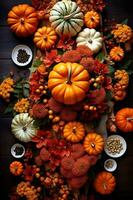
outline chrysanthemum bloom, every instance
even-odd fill
[[[83,175],[85,176],[75,177],[71,179],[68,179],[68,184],[74,189],[78,189],[82,187],[86,182],[88,178],[87,175]]]
[[[65,52],[62,57],[61,60],[63,62],[70,62],[74,63],[75,62],[79,62],[81,58],[81,56],[79,52],[75,50],[71,50],[66,52]]]
[[[50,158],[50,154],[47,150],[47,149],[43,147],[40,151],[40,157],[42,161],[48,161]]]
[[[64,157],[61,161],[61,165],[64,169],[69,170],[71,170],[72,169],[75,162],[72,156],[68,156],[70,157]]]
[[[67,170],[62,167],[60,167],[60,171],[61,175],[65,176],[64,177],[69,179],[73,177],[72,171],[71,170]]]
[[[81,176],[85,175],[88,171],[90,167],[91,166],[90,161],[88,157],[82,157],[78,159],[74,164],[73,169],[72,167],[72,172],[74,176]]]
[[[48,105],[50,109],[56,113],[60,112],[61,111],[63,107],[61,103],[57,102],[52,96],[48,101]]]
[[[32,108],[32,111],[31,112],[33,117],[36,118],[41,119],[47,116],[48,112],[48,111],[45,106],[46,105],[39,103],[41,104],[34,104]]]
[[[70,149],[71,153],[71,156],[74,157],[72,158],[76,160],[77,159],[84,155],[85,153],[84,149],[82,144],[78,143],[77,144],[73,144]]]
[[[83,57],[80,62],[81,65],[84,66],[87,71],[91,73],[92,72],[93,72],[95,64],[95,60],[91,57]]]
[[[19,113],[23,113],[28,112],[30,104],[28,99],[27,98],[23,98],[19,100],[18,101],[15,105],[14,108],[15,111]]]
[[[71,121],[75,120],[77,116],[77,112],[70,109],[66,107],[67,108],[65,108],[61,111],[60,116],[61,120],[69,122],[70,121]]]
[[[90,57],[94,54],[93,53],[90,48],[84,45],[79,45],[76,50],[76,51],[80,53],[81,57]]]
[[[132,35],[133,35],[132,30],[130,27],[125,24],[117,24],[114,30],[113,29],[111,33],[115,36],[113,37],[119,42],[123,43],[131,39]]]

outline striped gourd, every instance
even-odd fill
[[[81,29],[81,28],[83,25],[83,14],[80,10],[80,9],[76,3],[70,0],[62,0],[64,1],[57,2],[53,7],[50,12],[50,16],[49,19],[51,23],[51,25],[60,36],[63,35],[71,36],[75,36]]]

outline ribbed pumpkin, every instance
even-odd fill
[[[110,194],[114,191],[116,185],[116,181],[114,176],[110,173],[105,171],[103,171],[99,173],[96,177],[94,181],[94,187],[97,192],[103,195]]]
[[[116,118],[115,123],[116,121],[116,125],[121,131],[126,132],[132,132],[133,130],[133,108],[124,108],[120,110],[116,113]]]
[[[18,176],[22,174],[23,170],[23,166],[21,162],[17,161],[13,161],[10,165],[9,169],[10,167],[10,171],[13,175]]]
[[[84,18],[85,24],[88,28],[95,28],[99,25],[100,21],[100,17],[98,13],[92,10],[93,11],[89,11],[85,14]]]
[[[34,40],[33,40],[35,44],[38,48],[42,50],[49,49],[55,44],[57,37],[57,36],[54,30],[50,27],[48,27],[44,26],[44,27],[38,29],[34,36]]]
[[[116,62],[121,61],[123,59],[124,55],[124,51],[121,47],[117,46],[116,46],[111,49],[109,54],[111,59]]]
[[[14,6],[10,12],[8,13],[8,17],[7,22],[13,32],[17,34],[16,35],[23,37],[26,37],[33,34],[36,30],[38,25],[38,21],[37,14],[34,8],[30,6],[27,4],[19,4],[21,5]]]
[[[48,87],[51,91],[52,92],[52,96],[59,102],[66,104],[75,104],[75,103],[80,101],[83,100],[89,87],[89,75],[82,65],[75,63],[71,63],[67,62],[69,63],[60,63],[54,66],[53,70],[49,73]]]
[[[83,25],[83,14],[80,10],[80,9],[76,3],[70,0],[63,0],[61,1],[56,3],[53,7],[50,12],[50,16],[49,19],[51,23],[51,25],[59,35],[75,36],[81,29],[81,28]]]
[[[85,28],[84,30],[79,33],[76,39],[77,46],[84,45],[88,47],[90,48],[88,49],[91,49],[93,53],[97,53],[101,48],[102,46],[102,42],[103,40],[100,32],[99,32],[94,29]]]
[[[101,153],[103,149],[104,145],[104,140],[102,136],[96,133],[88,133],[84,140],[84,141],[83,145],[86,152],[90,155],[97,155]]]
[[[70,122],[66,124],[63,130],[63,134],[64,138],[67,138],[65,139],[74,143],[76,143],[80,141],[84,138],[85,134],[85,129],[82,123],[78,122],[77,122],[73,121],[75,122]]]

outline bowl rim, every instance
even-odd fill
[[[25,148],[22,144],[18,143],[14,143],[16,144],[12,145],[11,150],[11,155],[16,158],[20,158],[24,156],[25,152]],[[23,149],[23,153],[20,155],[16,155],[14,154],[14,150],[16,146],[22,147]]]

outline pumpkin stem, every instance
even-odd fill
[[[68,76],[66,84],[67,83],[68,84],[72,84],[71,79],[72,74],[72,70],[71,66],[68,70]]]
[[[20,21],[21,24],[24,24],[24,20],[25,22],[24,18],[21,18]]]
[[[24,125],[22,129],[24,130],[22,131],[26,131],[27,130],[27,126],[33,122],[35,120],[31,120],[30,122]]]
[[[103,183],[103,187],[105,191],[107,188],[106,183]]]
[[[91,143],[91,147],[94,148],[95,148],[95,144],[93,143]]]
[[[76,127],[73,127],[73,131],[72,129],[73,133],[76,133]]]
[[[133,120],[133,117],[129,117],[128,116],[127,121]]]

